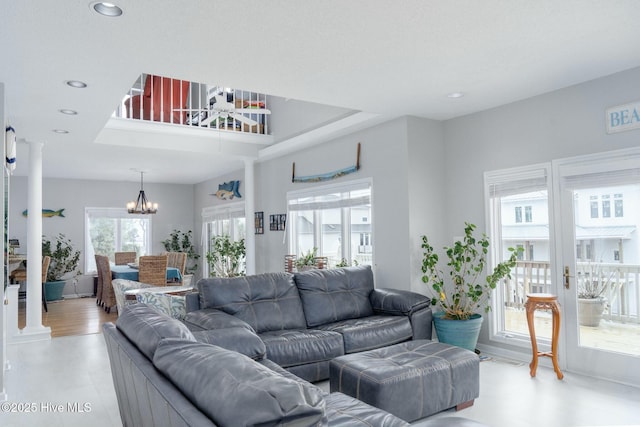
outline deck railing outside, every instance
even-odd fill
[[[196,126],[204,128],[212,128],[218,130],[259,134],[268,134],[269,124],[269,115],[259,113],[267,109],[267,95],[255,92],[226,88],[218,86],[146,74],[141,74],[131,87],[114,113],[114,117],[136,120],[160,122],[184,126]],[[221,103],[214,106],[216,100],[225,101],[224,109],[220,109]],[[242,114],[235,110],[243,110]]]
[[[607,278],[602,295],[607,301],[607,307],[603,315],[603,319],[626,323],[640,324],[640,294],[639,290],[640,278],[640,265],[633,265],[614,263],[578,262],[576,272],[571,282],[576,283],[575,277],[579,281],[589,277],[596,268],[600,277]],[[550,263],[545,261],[518,261],[516,267],[512,270],[511,279],[506,279],[502,289],[505,306],[522,309],[526,300],[526,294],[533,292],[553,293],[551,285],[553,281],[551,276]]]

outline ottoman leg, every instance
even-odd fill
[[[470,400],[459,404],[455,406],[456,411],[459,411],[470,407],[473,406],[474,402],[474,400]]]

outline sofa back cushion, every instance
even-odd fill
[[[193,404],[220,426],[289,425],[320,425],[326,422],[325,413],[325,405],[321,389],[313,385],[291,380],[248,358],[235,352],[209,344],[171,340],[163,340],[159,346],[153,361],[155,367],[172,381]]]
[[[178,338],[184,340],[195,341],[194,337],[185,324],[176,319],[170,317],[145,304],[140,303],[126,306],[116,321],[116,327],[148,358],[152,360],[159,342],[165,338]]]
[[[252,276],[229,278],[210,278],[200,280],[197,285],[200,296],[200,309],[214,308],[235,316],[246,322],[258,333],[276,330],[297,329],[306,329],[306,324],[299,294],[291,274],[287,273],[268,273]]]
[[[361,266],[326,270],[311,270],[294,274],[294,278],[300,294],[308,327],[313,327],[342,320],[364,317],[373,315],[373,310],[368,296],[374,290],[372,270],[370,266]]]

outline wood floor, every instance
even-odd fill
[[[51,328],[51,336],[55,337],[101,333],[102,324],[106,322],[114,322],[117,318],[117,313],[114,309],[109,315],[100,307],[96,305],[95,298],[79,298],[67,299],[57,302],[48,302],[48,312],[42,311],[42,318],[43,326],[47,326]],[[18,324],[19,328],[23,328],[26,323],[26,302],[19,302],[19,307]]]

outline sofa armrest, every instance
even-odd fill
[[[372,291],[370,295],[370,299],[374,312],[378,313],[396,315],[402,315],[409,316],[418,311],[430,306],[430,299],[424,295],[409,291],[385,288],[377,288]]]
[[[195,311],[200,309],[200,305],[199,294],[198,292],[190,292],[192,293],[188,293],[185,295],[186,307],[186,311],[187,313]]]
[[[192,331],[230,328],[234,328],[238,327],[247,329],[252,332],[255,333],[254,329],[247,323],[242,320],[220,310],[210,308],[191,312],[186,315],[184,322]]]

